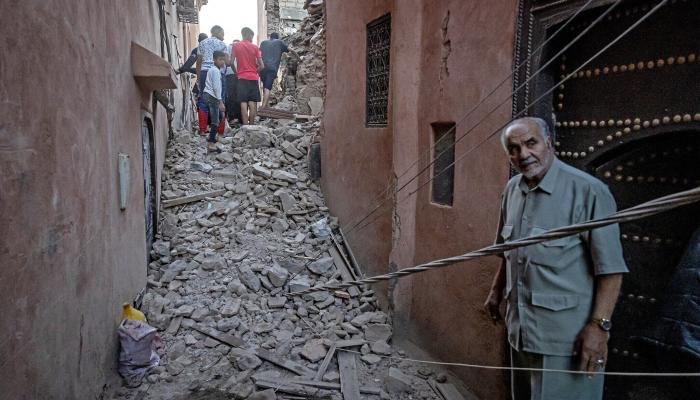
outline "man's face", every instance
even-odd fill
[[[522,173],[526,180],[538,182],[542,179],[551,165],[554,159],[553,150],[550,139],[545,139],[544,134],[540,132],[541,128],[537,123],[530,121],[520,121],[510,126],[505,133],[505,143],[507,152],[511,162],[515,169]]]

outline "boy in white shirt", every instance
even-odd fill
[[[223,75],[221,69],[225,64],[227,53],[220,51],[215,51],[213,56],[214,60],[214,66],[207,71],[206,81],[203,95],[208,109],[210,132],[207,141],[207,148],[208,152],[215,152],[219,153],[222,151],[216,147],[217,137],[217,129],[220,119],[220,114],[225,113],[225,107],[222,95],[223,89],[222,83],[223,79]]]

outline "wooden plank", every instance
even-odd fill
[[[276,382],[253,378],[256,386],[266,389],[270,388],[275,389],[276,392],[288,393],[288,394],[304,396],[314,398],[329,398],[336,394],[332,391],[331,391],[311,386],[307,386],[294,383],[284,382]]]
[[[314,378],[314,381],[320,381],[325,373],[335,353],[336,349],[336,343],[332,344],[325,357],[322,363],[318,369]]]
[[[437,383],[436,381],[436,386],[440,393],[444,398],[446,400],[464,400],[464,398],[460,392],[456,388],[454,385],[447,383]]]
[[[445,400],[444,396],[442,394],[438,388],[437,386],[437,382],[433,379],[429,379],[427,382],[428,384],[437,396],[441,399]]]
[[[340,244],[337,240],[334,234],[331,231],[331,237],[334,244],[339,254],[343,260],[353,278],[353,280],[357,280],[357,276],[354,272],[349,261],[345,255]]]
[[[232,335],[222,333],[213,329],[208,328],[200,326],[195,324],[191,328],[197,331],[218,341],[233,347],[243,347],[247,344],[241,339]]]
[[[311,377],[315,376],[315,371],[312,370],[302,365],[287,359],[283,359],[275,355],[264,349],[260,349],[256,350],[256,355],[262,359],[293,372],[299,375]]]
[[[226,193],[226,189],[220,189],[222,190],[217,190],[190,195],[168,200],[163,200],[161,204],[162,204],[163,208],[166,208],[178,205],[199,201],[208,197],[215,197],[220,196]]]
[[[333,259],[338,271],[341,276],[343,281],[350,281],[354,280],[354,279],[347,265],[339,253],[337,249],[333,248],[329,248],[329,252]],[[356,297],[360,295],[359,288],[352,286],[348,288],[347,287],[347,291],[352,297]]]
[[[341,383],[341,392],[343,395],[344,400],[361,400],[360,391],[357,374],[355,354],[346,352],[338,352],[338,360]]]
[[[345,248],[352,263],[351,268],[353,271],[355,276],[360,276],[361,274],[359,263],[358,263],[343,231],[340,227],[338,229],[342,239],[343,239],[343,244]]]
[[[343,348],[361,346],[368,342],[362,339],[349,339],[347,340],[339,340],[334,343],[337,349],[338,348]]]
[[[322,382],[301,380],[292,379],[291,383],[322,388],[332,390],[341,390],[341,384],[330,382]],[[360,392],[366,394],[380,395],[382,389],[378,388],[360,386]]]

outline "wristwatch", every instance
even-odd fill
[[[591,318],[590,322],[592,322],[596,324],[600,329],[606,332],[608,332],[611,330],[612,324],[610,320],[605,318],[597,318],[593,317],[595,318]]]

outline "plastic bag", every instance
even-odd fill
[[[157,338],[157,329],[149,325],[142,321],[126,319],[119,325],[118,332],[121,346],[120,347],[119,366],[118,370],[121,376],[125,379],[127,386],[132,387],[138,386],[146,375],[154,368],[159,365],[160,359],[155,350]]]

